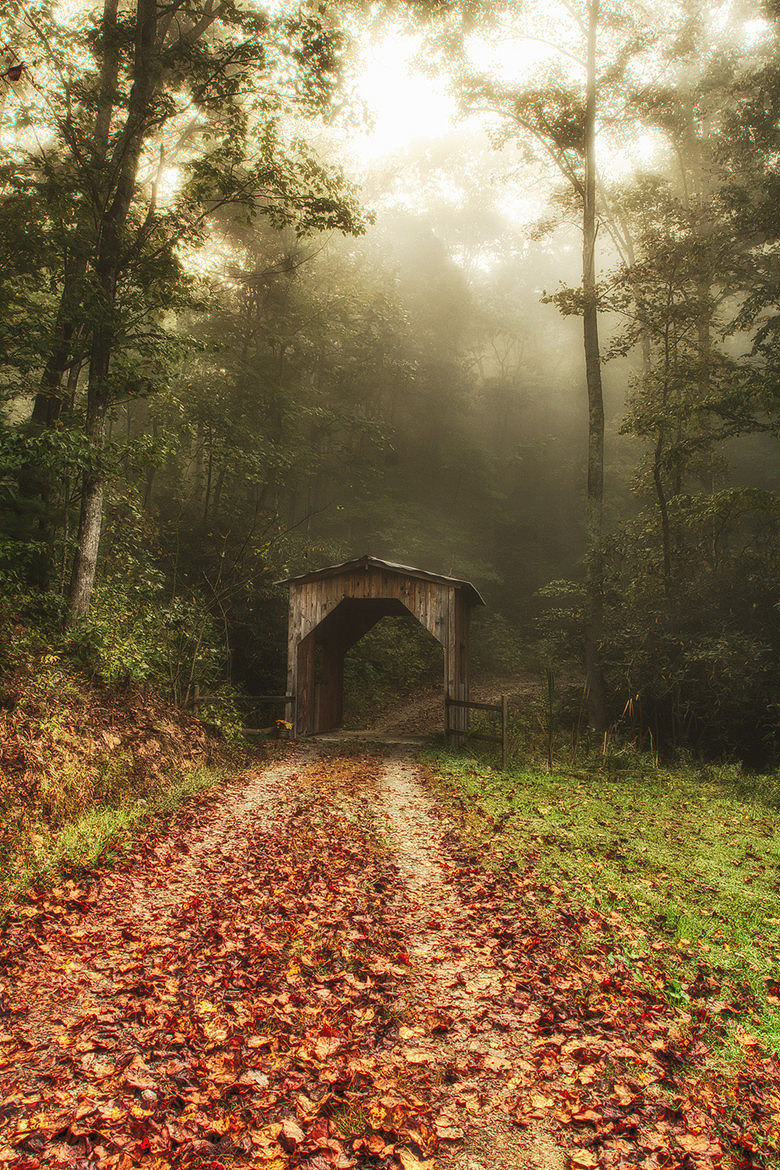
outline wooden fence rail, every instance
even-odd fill
[[[508,699],[507,695],[502,695],[500,704],[494,704],[476,701],[451,699],[449,695],[445,697],[445,733],[448,744],[453,736],[456,736],[501,744],[501,767],[506,768],[507,748],[508,713]],[[452,728],[450,724],[450,712],[451,708],[461,708],[483,710],[501,714],[501,735],[490,735],[482,733],[464,732],[460,729]]]
[[[240,706],[252,709],[262,705],[277,704],[284,704],[285,710],[285,718],[294,725],[295,721],[295,695],[280,695],[236,696],[233,701]],[[202,695],[197,684],[194,689],[191,705],[195,708],[215,700],[217,696],[208,694]],[[246,727],[241,730],[243,734],[252,736],[261,734],[273,728],[252,728]],[[291,708],[288,715],[288,707]]]

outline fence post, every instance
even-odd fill
[[[502,729],[501,733],[502,753],[502,769],[506,769],[507,751],[508,712],[508,697],[502,694],[501,701],[501,713]]]

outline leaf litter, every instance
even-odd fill
[[[245,1168],[488,1170],[492,1167],[759,1167],[778,1147],[778,1063],[744,1042],[744,1058],[736,1079],[706,1072],[709,1035],[721,1025],[718,1012],[703,1021],[669,1003],[651,958],[630,964],[620,956],[615,939],[628,927],[615,916],[571,906],[532,871],[494,870],[464,852],[452,825],[423,789],[423,773],[410,760],[300,750],[183,809],[163,838],[149,840],[119,869],[33,897],[7,928],[0,948],[0,1166],[18,1170],[150,1167]]]

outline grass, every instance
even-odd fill
[[[469,841],[501,864],[534,862],[538,873],[567,899],[585,901],[630,922],[639,938],[625,944],[625,956],[652,948],[667,966],[667,996],[684,1007],[694,993],[731,1006],[726,1016],[731,1031],[747,1027],[768,1050],[780,1053],[780,835],[777,825],[778,787],[775,777],[750,778],[737,769],[656,768],[647,760],[635,757],[633,769],[613,775],[513,770],[502,772],[449,753],[438,752],[429,757],[444,795],[459,806]],[[722,1058],[728,1060],[728,1040]]]
[[[217,784],[235,771],[233,767],[221,765],[197,768],[172,780],[169,784],[144,797],[126,798],[120,802],[93,804],[80,813],[53,826],[39,823],[28,827],[28,833],[17,835],[17,849],[14,856],[6,860],[5,873],[0,866],[0,922],[15,904],[31,888],[53,886],[64,877],[81,877],[100,866],[110,864],[128,846],[155,823],[162,821],[185,801]]]

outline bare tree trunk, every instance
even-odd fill
[[[98,317],[94,325],[87,392],[87,435],[95,454],[95,465],[85,473],[77,547],[70,586],[68,623],[71,627],[88,614],[93,589],[102,521],[102,508],[105,483],[105,470],[102,457],[110,396],[109,373],[115,338],[115,321],[117,285],[121,269],[123,237],[135,188],[140,157],[148,127],[150,107],[160,75],[159,54],[156,49],[157,21],[157,0],[138,0],[137,8],[133,83],[130,94],[125,124],[109,161],[116,176],[113,196],[108,203],[101,225],[100,241],[95,263],[95,272],[98,297]]]
[[[603,625],[603,570],[602,537],[604,479],[604,413],[599,344],[595,262],[595,247],[597,230],[595,209],[596,197],[596,38],[599,14],[599,0],[588,0],[586,103],[584,132],[585,170],[583,220],[583,326],[588,406],[588,441],[586,527],[585,659],[589,723],[598,732],[602,734],[606,726],[605,696],[600,657],[600,647]]]
[[[104,399],[97,403],[92,416],[88,421],[87,435],[97,459],[95,467],[85,473],[83,479],[81,507],[76,550],[71,577],[67,625],[70,629],[88,614],[94,583],[101,534],[104,491],[104,471],[101,458],[105,443],[106,419],[106,403]]]

